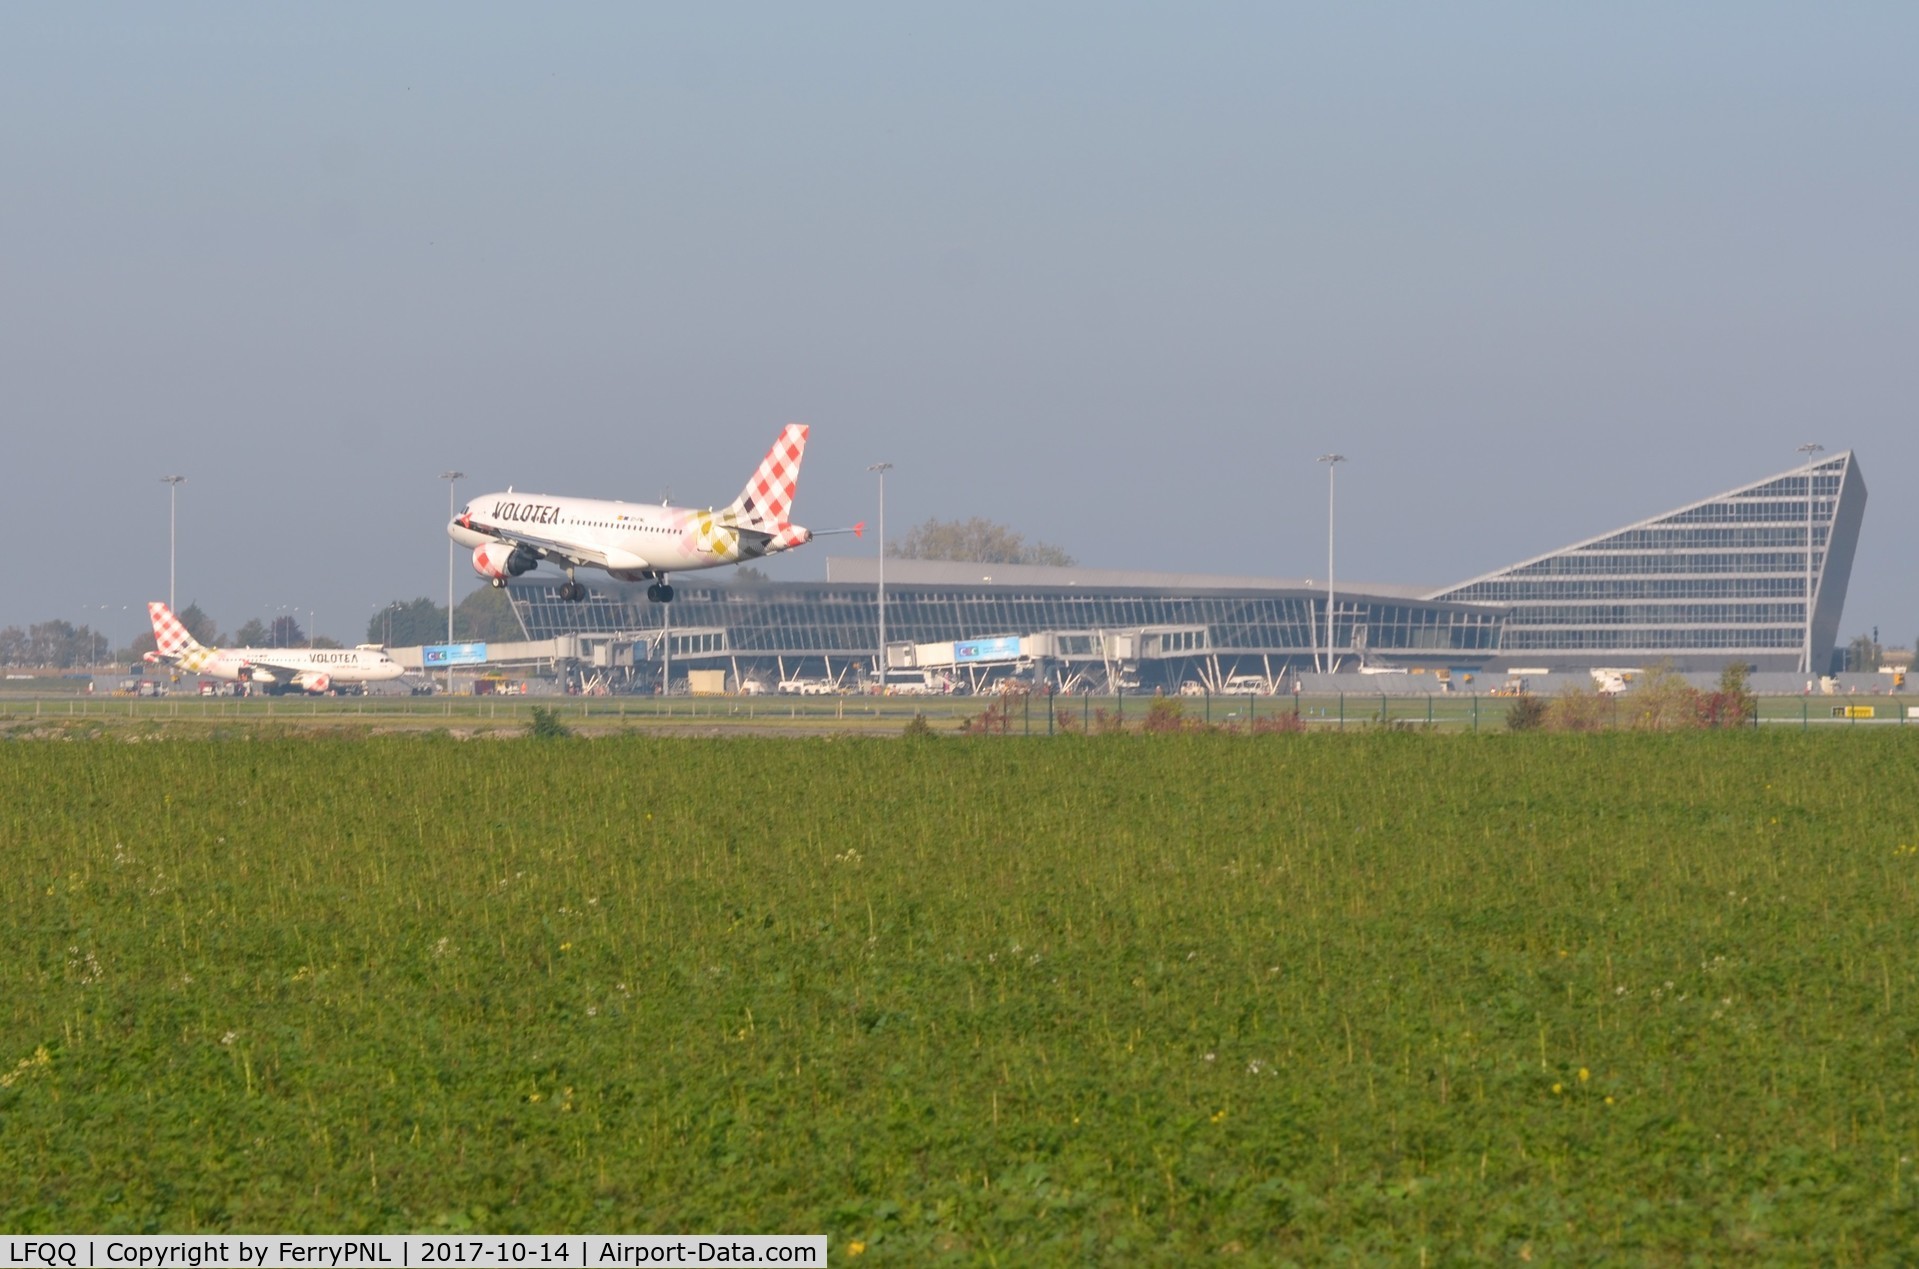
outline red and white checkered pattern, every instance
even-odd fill
[[[163,656],[172,657],[199,646],[183,624],[164,602],[149,602],[148,607],[158,653]]]
[[[803,453],[809,430],[806,425],[789,424],[783,430],[755,474],[732,505],[725,510],[731,522],[777,532],[785,527],[791,512]]]
[[[156,658],[170,661],[181,669],[197,671],[205,668],[215,660],[217,653],[199,644],[165,603],[149,602],[149,614],[156,641]]]

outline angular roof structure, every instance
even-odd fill
[[[1558,668],[1641,665],[1667,659],[1680,669],[1711,670],[1736,662],[1774,671],[1825,672],[1831,659],[1868,491],[1856,461],[1848,450],[1443,589],[1426,598],[1501,605],[1507,609],[1501,655],[1512,664]]]

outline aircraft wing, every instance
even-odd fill
[[[245,664],[250,671],[265,671],[273,675],[276,680],[284,682],[304,674],[323,673],[331,673],[328,670],[310,665],[290,665],[255,657],[247,657]]]
[[[479,524],[478,528],[502,542],[531,551],[543,559],[579,566],[611,567],[605,553],[576,543],[564,543],[516,529],[507,529],[494,525]]]

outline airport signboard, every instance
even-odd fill
[[[1021,639],[1018,635],[958,642],[954,644],[954,658],[955,663],[1016,659],[1020,654]]]
[[[487,646],[485,642],[456,644],[428,645],[422,648],[422,663],[424,668],[442,668],[461,665],[485,664],[487,660]]]

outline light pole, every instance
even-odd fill
[[[894,466],[889,462],[880,462],[869,466],[867,470],[878,475],[878,524],[879,558],[877,595],[878,603],[878,636],[879,644],[877,660],[880,693],[885,694],[887,674],[886,623],[884,575],[885,548],[885,510],[884,497],[885,475]]]
[[[454,543],[449,539],[448,575],[447,644],[451,645],[453,641],[453,604]],[[441,478],[449,483],[449,522],[454,513],[455,482],[466,475],[457,469],[441,472]],[[446,689],[450,696],[452,690],[453,671],[450,661],[447,667]]]
[[[1328,509],[1328,570],[1326,632],[1326,671],[1332,673],[1336,664],[1334,650],[1334,519],[1335,473],[1337,464],[1346,460],[1344,454],[1330,453],[1321,456],[1317,461],[1328,465],[1329,486]]]
[[[186,476],[175,474],[164,476],[158,479],[170,486],[169,503],[169,593],[168,604],[169,610],[175,610],[175,579],[176,537],[175,533],[178,485],[185,482]]]
[[[1807,531],[1804,598],[1804,640],[1802,658],[1802,671],[1810,677],[1812,673],[1812,633],[1814,598],[1813,557],[1814,518],[1813,514],[1815,454],[1823,451],[1823,445],[1808,443],[1798,447],[1798,452],[1806,456],[1807,508],[1806,527]]]

